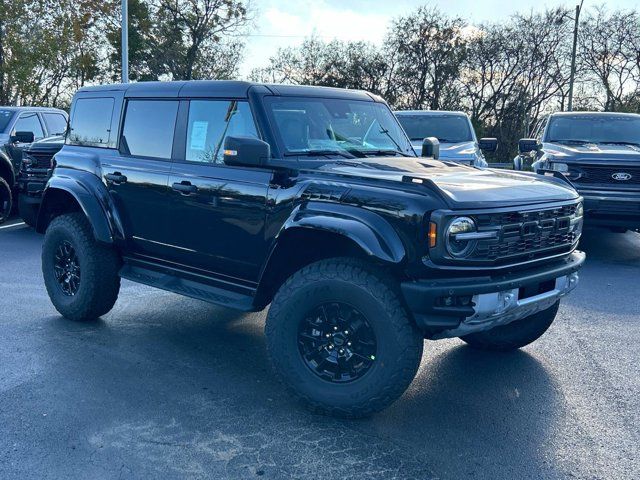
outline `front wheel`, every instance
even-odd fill
[[[77,321],[91,320],[97,318],[111,310],[117,298],[120,286],[120,278],[118,274],[120,263],[119,255],[112,249],[98,244],[94,238],[90,225],[82,213],[73,213],[57,217],[50,223],[45,235],[42,252],[42,269],[45,285],[50,298],[57,311],[65,317]]]
[[[544,310],[523,319],[485,331],[474,333],[459,338],[464,341],[472,347],[485,350],[500,351],[509,351],[521,348],[533,342],[542,336],[554,321],[559,307],[559,301],[552,306]]]
[[[303,401],[314,411],[352,418],[366,416],[385,408],[402,395],[413,379],[419,366],[423,349],[423,337],[409,319],[395,291],[392,280],[366,263],[348,259],[332,259],[311,264],[290,277],[277,293],[271,305],[266,323],[267,346],[275,370],[294,395]]]

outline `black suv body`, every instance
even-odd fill
[[[524,139],[520,141],[521,157],[516,159],[516,168],[523,168],[525,163],[530,162],[533,170],[539,173],[558,172],[567,177],[584,199],[584,206],[587,224],[608,227],[615,231],[640,230],[640,115],[636,114],[594,112],[565,112],[553,114],[543,119],[537,129],[534,139]]]
[[[405,391],[420,364],[424,338],[460,337],[476,347],[505,350],[524,346],[542,335],[554,319],[560,299],[575,287],[585,254],[576,250],[582,227],[581,197],[563,180],[526,173],[497,172],[416,156],[407,137],[384,101],[370,93],[326,88],[207,81],[114,85],[81,89],[73,99],[69,134],[44,193],[36,230],[46,232],[42,259],[45,284],[56,309],[71,319],[91,319],[108,312],[116,301],[121,277],[228,307],[254,312],[270,305],[266,323],[267,347],[276,370],[295,394],[316,410],[349,416],[365,415],[385,407]]]
[[[31,145],[35,141],[40,141],[58,135],[64,135],[67,124],[67,113],[56,108],[38,107],[4,107],[0,108],[0,224],[8,217],[14,203],[19,186],[18,182],[23,156],[23,150]]]

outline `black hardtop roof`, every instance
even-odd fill
[[[183,97],[211,97],[246,98],[251,89],[260,89],[269,94],[284,96],[295,96],[349,99],[371,101],[382,101],[380,98],[365,91],[327,87],[275,84],[268,84],[244,81],[218,80],[194,80],[190,81],[166,81],[140,82],[100,85],[80,88],[77,93],[92,93],[114,91],[122,91],[126,97],[166,97],[170,98]]]
[[[557,112],[550,114],[550,117],[569,117],[594,116],[625,117],[636,118],[640,117],[640,115],[635,113],[617,112],[609,112],[587,111],[572,111],[568,112]]]
[[[66,113],[64,110],[53,107],[29,106],[0,106],[0,110],[17,111],[26,111],[24,110],[37,111],[60,112]]]

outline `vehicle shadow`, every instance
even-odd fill
[[[609,263],[640,266],[640,234],[634,232],[616,233],[604,228],[589,227],[585,229],[580,241],[579,248],[587,253],[587,261],[601,261]]]

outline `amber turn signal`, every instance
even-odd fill
[[[428,244],[430,248],[434,248],[436,246],[437,234],[437,226],[435,222],[430,222],[429,227],[428,240]]]

